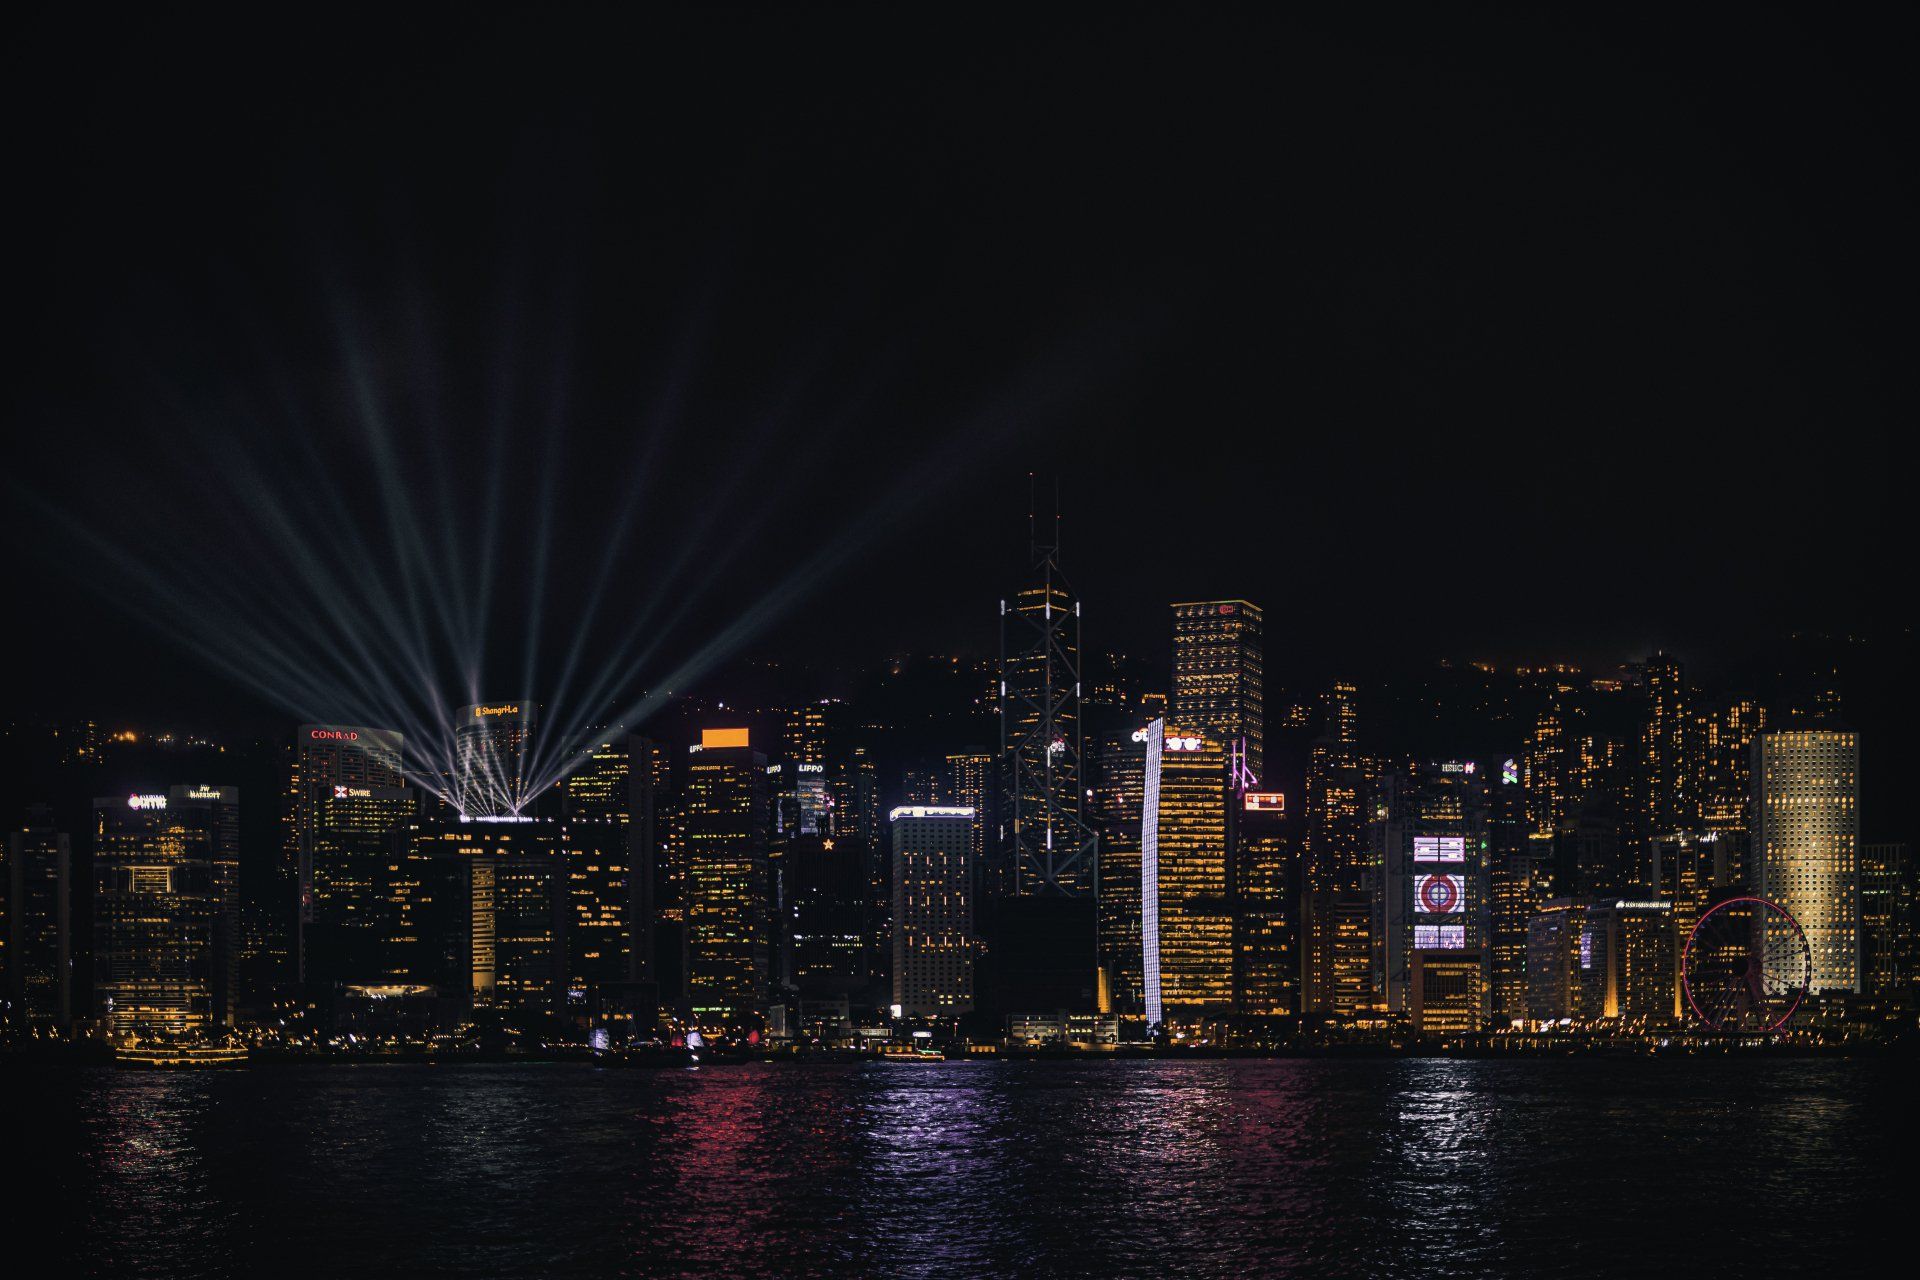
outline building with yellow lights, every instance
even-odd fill
[[[1786,909],[1798,922],[1812,951],[1812,991],[1861,991],[1859,803],[1859,742],[1857,734],[1831,728],[1761,732],[1754,745],[1752,863],[1755,891]],[[1767,975],[1767,982],[1785,987],[1796,980],[1786,967]]]
[[[1259,607],[1243,599],[1173,603],[1173,683],[1168,719],[1185,729],[1226,745],[1244,739],[1247,765],[1256,779],[1264,775],[1264,684],[1263,617]]]
[[[686,932],[688,997],[694,1022],[707,1032],[745,1034],[761,1029],[770,992],[767,760],[751,746],[747,728],[708,728],[691,748],[685,783],[683,811],[686,869]]]
[[[1155,720],[1147,729],[1141,848],[1142,953],[1146,1018],[1149,1026],[1197,1021],[1200,1017],[1230,1013],[1233,1000],[1234,924],[1229,895],[1229,757],[1224,745],[1168,726],[1166,720]]]
[[[972,1011],[974,1004],[973,870],[970,855],[970,834],[975,814],[971,807],[912,805],[893,809],[890,815],[893,839],[892,898],[893,932],[892,1001],[906,1017],[954,1017]]]
[[[214,934],[219,909],[214,880],[214,836],[207,809],[175,807],[166,793],[139,793],[94,799],[93,989],[96,1013],[105,1035],[116,1041],[193,1038],[207,1034],[216,1024]]]

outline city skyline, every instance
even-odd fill
[[[0,1086],[16,1120],[13,1252],[52,1276],[893,1276],[1854,1274],[1896,1246],[1920,995],[1916,598],[1886,566],[1903,537],[1915,247],[1906,31],[1878,11],[1201,7],[794,6],[24,7],[0,60],[15,222],[2,546],[11,592],[0,735]]]

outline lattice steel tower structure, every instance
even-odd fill
[[[1029,546],[1033,583],[1001,602],[1000,769],[1002,793],[999,856],[981,888],[988,896],[1084,897],[1094,893],[1097,838],[1085,819],[1082,759],[1080,609],[1060,568],[1058,498],[1050,539],[1042,543],[1030,504]]]

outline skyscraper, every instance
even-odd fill
[[[1529,1019],[1553,1023],[1565,1019],[1580,1021],[1600,1016],[1592,936],[1588,927],[1589,900],[1564,896],[1546,901],[1528,926],[1527,1009]]]
[[[974,809],[970,839],[969,854],[976,878],[980,877],[986,864],[989,838],[994,826],[993,807],[998,797],[994,781],[995,755],[984,748],[947,754],[946,760],[946,792],[954,806]]]
[[[571,907],[568,968],[570,988],[582,991],[597,1008],[607,1008],[606,994],[626,984],[654,982],[655,827],[658,750],[649,739],[601,728],[575,747],[577,766],[561,786],[561,808],[564,819],[561,841]],[[652,987],[625,1002],[638,1017],[650,1018],[658,995]],[[634,1030],[651,1034],[651,1025]]]
[[[1097,949],[1104,999],[1100,1010],[1135,1020],[1145,1015],[1142,948],[1141,844],[1148,729],[1137,726],[1100,733],[1093,742],[1094,784],[1089,816],[1100,838],[1097,897]]]
[[[1097,837],[1086,819],[1080,662],[1080,608],[1060,570],[1057,518],[1052,544],[1029,538],[1033,576],[1027,585],[1000,603],[1001,635],[999,805],[978,914],[982,945],[977,1001],[986,1015],[997,1018],[1016,1012],[1091,1012],[1097,1000],[1097,935],[1094,898],[1097,875]]]
[[[1752,793],[1753,740],[1766,726],[1765,708],[1753,699],[1736,699],[1718,707],[1702,710],[1697,716],[1702,768],[1700,803],[1700,827],[1721,846],[1717,851],[1724,868],[1725,883],[1748,884],[1751,840],[1749,809]]]
[[[214,835],[209,808],[175,809],[166,793],[95,798],[93,937],[94,999],[100,1021],[110,1039],[193,1038],[208,1033],[216,1025],[214,934],[219,907],[214,886]]]
[[[1657,651],[1643,664],[1646,704],[1641,742],[1644,795],[1639,835],[1640,842],[1697,824],[1700,808],[1697,727],[1683,664],[1669,655]]]
[[[1862,851],[1861,917],[1863,938],[1863,981],[1867,991],[1881,1001],[1904,997],[1910,999],[1920,979],[1920,883],[1910,846],[1904,842],[1867,844]]]
[[[1754,886],[1758,894],[1783,906],[1798,922],[1812,950],[1811,991],[1861,991],[1859,811],[1859,736],[1849,731],[1819,728],[1769,731],[1755,737],[1753,777],[1753,846]],[[1797,980],[1785,969],[1765,975],[1769,983],[1784,987]]]
[[[1550,837],[1566,818],[1574,800],[1569,738],[1565,715],[1557,703],[1539,713],[1525,741],[1521,761],[1526,797],[1526,818],[1531,831]]]
[[[765,756],[752,749],[747,728],[708,728],[689,752],[684,810],[687,868],[688,995],[695,1023],[707,1032],[745,1034],[760,1030],[770,990],[767,773]]]
[[[1586,922],[1591,934],[1584,960],[1603,969],[1602,995],[1599,1004],[1599,1016],[1624,1020],[1646,1026],[1664,1025],[1675,1020],[1679,998],[1676,940],[1670,901],[1658,897],[1641,899],[1612,899],[1592,903]]]
[[[973,812],[965,806],[904,806],[890,812],[893,836],[893,922],[892,1002],[904,1016],[956,1017],[973,1009],[973,876],[969,856]]]
[[[528,702],[510,701],[461,707],[456,711],[454,727],[456,754],[453,801],[459,812],[469,816],[499,816],[519,813],[529,798],[528,769],[538,717],[538,707]]]
[[[1244,738],[1247,766],[1256,778],[1264,776],[1264,699],[1263,620],[1259,607],[1241,599],[1172,604],[1173,630],[1173,681],[1169,720],[1185,730],[1227,745]]]
[[[1415,960],[1425,952],[1471,953],[1484,971],[1488,940],[1487,849],[1490,837],[1486,784],[1473,761],[1443,761],[1385,773],[1378,789],[1373,827],[1377,864],[1373,910],[1374,988],[1390,1012],[1410,1012]],[[1487,974],[1473,988],[1484,995]],[[1490,1016],[1490,1008],[1481,1008],[1481,1021]]]
[[[409,936],[416,939],[406,979],[438,986],[448,995],[464,990],[476,1007],[557,1014],[565,1007],[570,906],[559,821],[507,815],[412,824],[402,833],[415,863],[408,885]]]
[[[392,833],[417,815],[416,797],[409,788],[336,783],[305,796],[300,811],[304,891],[300,933],[300,973],[302,982],[324,985],[371,984],[395,981],[392,940],[406,932],[395,898],[405,888],[395,880],[400,869],[393,856]]]
[[[241,906],[239,887],[240,855],[240,793],[237,787],[201,784],[170,787],[168,794],[168,810],[183,819],[192,814],[195,825],[207,831],[211,898],[211,989],[213,1020],[228,1027],[236,1022],[239,1005],[240,952],[242,943]]]
[[[1067,588],[1055,547],[1035,548],[1037,581],[1001,602],[1002,670],[1000,706],[1003,834],[998,855],[1006,862],[1005,891],[1015,895],[1083,896],[1092,893],[1096,842],[1084,819],[1080,706],[1080,605]]]
[[[9,833],[5,867],[0,869],[0,996],[4,999],[7,1030],[65,1029],[72,1020],[72,979],[70,853],[69,836],[55,828],[52,811],[42,805],[29,809],[24,825]]]
[[[1416,951],[1411,962],[1407,1004],[1410,1025],[1420,1035],[1435,1036],[1466,1034],[1483,1029],[1488,1001],[1486,968],[1478,951]]]
[[[1235,1012],[1256,1017],[1274,1017],[1297,1012],[1300,969],[1298,847],[1288,823],[1284,794],[1248,791],[1233,798],[1239,809],[1232,868],[1236,923]]]
[[[567,974],[570,999],[599,993],[634,980],[636,944],[647,935],[638,917],[641,871],[634,863],[635,844],[630,823],[614,817],[577,815],[564,818],[558,827],[559,856],[564,873],[567,904]]]
[[[329,858],[331,850],[347,850],[370,825],[378,827],[388,815],[374,815],[368,809],[393,802],[391,794],[375,798],[374,792],[390,793],[406,786],[401,764],[404,738],[397,732],[361,726],[304,724],[296,731],[287,805],[287,846],[295,896],[292,977],[304,981],[308,977],[310,932],[316,921],[315,857]],[[336,862],[331,874],[343,875],[347,884],[364,879],[350,865]],[[347,823],[336,835],[328,829],[332,822]],[[345,901],[348,910],[358,910],[350,893]]]
[[[1350,1016],[1371,1005],[1371,848],[1368,833],[1370,795],[1380,771],[1378,763],[1359,749],[1355,686],[1337,681],[1323,700],[1324,731],[1310,749],[1305,801],[1302,1010]]]
[[[1229,803],[1233,795],[1225,746],[1154,721],[1147,729],[1141,849],[1142,940],[1146,1017],[1149,1026],[1230,1012],[1234,993],[1233,916],[1229,895]]]
[[[1501,1026],[1526,1016],[1526,962],[1528,925],[1540,904],[1551,894],[1552,832],[1536,828],[1532,794],[1524,784],[1519,760],[1503,763],[1499,782],[1488,781],[1488,920],[1489,992],[1492,1015]]]

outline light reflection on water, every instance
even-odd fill
[[[602,1071],[570,1066],[272,1068],[188,1076],[97,1071],[8,1077],[29,1168],[46,1171],[27,1191],[20,1220],[62,1244],[79,1274],[140,1276],[371,1275],[1099,1275],[1288,1273],[1414,1276],[1623,1275],[1684,1268],[1749,1275],[1844,1268],[1891,1231],[1900,1154],[1891,1135],[1909,1107],[1904,1065],[1893,1061],[1682,1062],[1384,1060],[891,1064]]]

